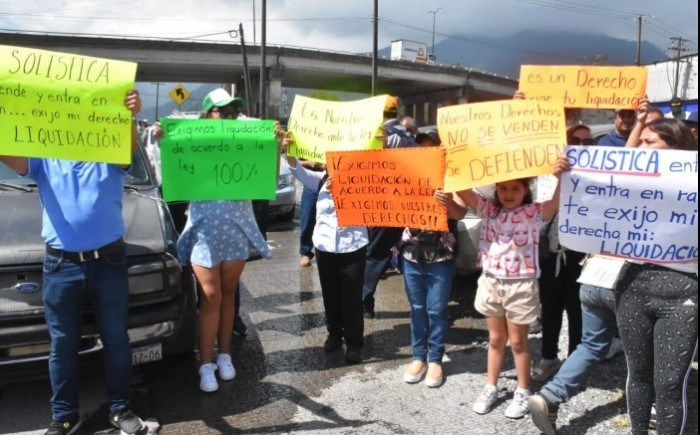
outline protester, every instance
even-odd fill
[[[200,389],[207,393],[219,389],[215,371],[221,380],[232,380],[236,373],[230,355],[232,330],[234,322],[236,290],[249,253],[249,246],[253,247],[264,257],[271,258],[270,250],[255,221],[251,201],[224,200],[220,201],[190,201],[188,220],[178,243],[178,251],[181,260],[190,262],[200,288],[199,309],[199,361]],[[216,89],[208,94],[203,101],[204,119],[224,119],[230,117],[231,103],[237,101],[222,89]],[[218,341],[218,357],[213,364],[214,348]]]
[[[697,144],[698,138],[698,114],[697,110],[692,112],[688,112],[683,120],[684,124],[689,128]]]
[[[624,147],[632,131],[636,116],[634,109],[616,109],[614,120],[615,130],[601,137],[597,143],[598,145],[609,146]]]
[[[532,203],[531,179],[523,178],[496,183],[495,198],[486,198],[469,189],[457,193],[484,220],[481,229],[479,262],[484,271],[478,281],[475,308],[486,317],[489,336],[487,383],[483,391],[471,407],[476,413],[483,414],[490,412],[498,397],[497,381],[505,359],[506,343],[510,341],[515,363],[518,385],[513,399],[505,412],[507,418],[521,418],[528,412],[527,401],[530,395],[529,387],[531,358],[527,337],[529,324],[537,318],[539,310],[538,278],[540,274],[538,252],[539,231],[543,220],[550,220],[557,211],[559,202],[559,184],[551,200],[544,203]],[[553,168],[553,173],[557,178],[569,164],[565,157],[559,157]]]
[[[457,247],[457,219],[461,219],[466,213],[466,206],[455,194],[437,190],[434,195],[438,202],[445,206],[448,217],[448,231],[432,231],[409,228],[404,229],[401,240],[396,248],[396,253],[401,255],[403,274],[407,298],[411,307],[410,321],[411,331],[412,355],[413,360],[404,371],[404,381],[408,383],[418,383],[425,374],[425,384],[429,387],[439,387],[443,382],[442,360],[445,352],[445,341],[449,328],[448,304],[456,268],[455,260]],[[417,141],[420,146],[439,146],[441,142],[435,130],[417,135]]]
[[[43,299],[47,326],[51,340],[49,371],[52,389],[51,403],[52,421],[45,435],[63,435],[75,433],[82,424],[78,407],[78,353],[86,299],[90,300],[104,349],[110,424],[127,434],[141,433],[146,430],[145,423],[130,410],[131,350],[128,334],[129,297],[126,252],[123,237],[125,230],[122,214],[122,198],[124,182],[129,165],[120,166],[106,163],[73,161],[50,158],[35,158],[0,156],[0,160],[19,174],[28,176],[36,182],[43,209],[42,237],[46,243],[46,255],[43,268]],[[141,109],[141,98],[136,90],[127,92],[125,107],[135,116]],[[132,121],[131,154],[135,153],[138,145],[136,125]]]
[[[402,229],[395,227],[371,227],[369,231],[369,244],[367,248],[363,288],[363,307],[364,317],[370,319],[375,318],[375,294],[382,275],[387,268],[391,257],[391,249],[401,238]],[[384,111],[383,138],[385,148],[402,148],[416,145],[415,136],[412,131],[403,126],[397,119],[398,113],[398,100],[394,97],[388,96]]]
[[[632,434],[647,434],[652,404],[656,396],[658,434],[683,434],[687,417],[687,382],[697,344],[698,288],[698,259],[688,263],[666,263],[662,264],[630,262],[622,271],[615,293],[618,325],[628,363],[627,402]],[[648,149],[698,150],[697,144],[688,128],[682,121],[664,118],[648,123],[642,132],[640,148]],[[697,241],[697,226],[687,226],[688,239]]]
[[[665,117],[660,108],[654,106],[653,107],[646,96],[640,100],[636,116],[636,121],[632,130],[626,142],[626,147],[637,147],[640,143],[640,135],[646,124],[657,119],[661,119]]]
[[[540,258],[541,274],[539,280],[539,285],[541,309],[542,345],[541,351],[542,359],[533,369],[531,375],[532,380],[542,381],[548,378],[558,370],[561,361],[558,357],[559,352],[558,343],[563,321],[563,314],[566,310],[568,325],[568,356],[572,353],[581,341],[581,304],[579,298],[579,292],[580,286],[577,281],[581,271],[580,263],[585,254],[560,247],[558,240],[558,214],[555,214],[551,221],[543,227],[550,242],[550,251],[553,244],[556,248],[554,254],[545,259]],[[589,127],[583,124],[579,124],[568,128],[567,133],[567,143],[571,145],[593,145],[594,143]]]
[[[317,189],[304,186],[302,192],[300,206],[300,258],[299,263],[301,267],[307,267],[311,265],[311,261],[314,257],[312,236],[315,224],[316,206],[316,202],[318,198],[318,193]],[[309,170],[320,172],[325,171],[325,164],[309,160],[300,159],[300,164]]]
[[[306,169],[296,158],[288,156],[288,162],[291,172],[305,187],[318,190],[318,197],[316,207],[316,221],[312,238],[315,249],[320,283],[322,292],[328,336],[323,346],[324,352],[332,352],[341,348],[344,341],[346,346],[345,361],[348,365],[362,362],[362,349],[364,342],[364,327],[362,309],[362,285],[364,278],[364,267],[368,240],[366,227],[339,227],[335,206],[330,187],[331,182],[326,171],[316,172]],[[285,145],[289,145],[294,141],[290,138],[286,138]]]

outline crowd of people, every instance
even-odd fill
[[[624,349],[629,369],[627,399],[633,434],[646,434],[654,407],[660,434],[682,434],[687,416],[686,377],[697,349],[697,261],[682,266],[603,259],[619,263],[620,279],[609,288],[578,283],[583,266],[600,258],[560,247],[558,237],[559,186],[549,201],[534,203],[532,178],[519,178],[496,183],[493,197],[471,189],[451,193],[435,190],[435,199],[445,206],[448,231],[430,231],[414,228],[340,227],[325,165],[283,154],[295,139],[278,125],[275,132],[282,156],[304,188],[300,210],[300,267],[309,267],[315,259],[321,286],[327,333],[323,348],[328,353],[344,349],[347,365],[363,362],[364,321],[375,317],[375,294],[382,274],[390,264],[401,271],[410,312],[411,361],[402,369],[403,382],[437,388],[445,382],[442,367],[450,321],[447,308],[456,271],[457,223],[470,208],[483,220],[478,249],[481,269],[474,306],[485,317],[489,336],[484,390],[474,395],[472,409],[480,415],[492,411],[498,395],[497,383],[510,342],[518,383],[505,417],[521,418],[530,413],[534,424],[546,434],[556,433],[557,408],[580,390],[594,364]],[[77,391],[77,346],[80,336],[84,276],[94,276],[89,289],[104,344],[111,424],[128,434],[144,433],[145,423],[131,411],[129,393],[131,362],[127,332],[128,291],[120,197],[128,165],[2,156],[0,160],[17,172],[37,181],[44,212],[43,235],[47,251],[44,266],[44,300],[51,341],[50,368],[52,421],[46,435],[73,434],[80,426]],[[251,250],[268,259],[272,257],[265,238],[265,227],[256,220],[251,200],[191,201],[177,247],[181,263],[190,265],[199,285],[198,360],[199,387],[210,394],[236,375],[230,352],[240,301],[239,282]],[[684,121],[666,118],[644,99],[637,110],[615,110],[615,130],[601,139],[597,145],[662,149],[697,150],[697,112]],[[441,146],[438,131],[419,132],[414,119],[398,116],[398,100],[388,97],[381,137],[386,148]],[[202,119],[239,119],[243,101],[218,88],[204,97]],[[533,366],[527,331],[536,318],[542,323],[542,345],[539,363]],[[596,146],[589,127],[578,123],[567,130],[568,145]],[[560,361],[558,344],[565,312],[568,323],[568,358]],[[135,117],[142,105],[137,91],[128,92],[124,103]],[[561,156],[551,170],[556,179],[570,169],[568,159]],[[538,393],[530,392],[530,380],[547,381]],[[138,145],[136,124],[132,136],[132,154]],[[159,162],[157,150],[148,150],[155,167]],[[164,134],[156,127],[155,140]],[[544,251],[540,240],[549,241]]]

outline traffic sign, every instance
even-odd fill
[[[169,93],[170,97],[179,105],[182,105],[190,96],[189,91],[181,84],[177,84]]]

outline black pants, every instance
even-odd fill
[[[369,243],[367,247],[365,265],[363,289],[363,302],[366,307],[373,310],[375,305],[374,295],[382,273],[385,269],[391,257],[391,248],[401,240],[403,228],[377,228],[369,228]]]
[[[366,251],[366,246],[356,251],[342,254],[324,252],[316,249],[316,256],[328,331],[330,335],[343,336],[348,347],[363,347],[364,322],[362,306],[362,291]]]
[[[541,310],[542,338],[542,357],[546,359],[556,359],[558,354],[558,343],[562,325],[564,310],[567,314],[568,324],[568,356],[572,353],[581,341],[582,325],[581,305],[579,296],[580,284],[576,282],[581,273],[580,262],[584,256],[582,252],[566,251],[566,263],[561,262],[559,274],[555,276],[556,262],[554,258],[540,263],[541,275],[539,279]]]
[[[616,289],[617,322],[628,365],[627,402],[633,435],[647,434],[651,407],[656,393],[657,419],[657,434],[683,434],[688,414],[687,383],[697,345],[698,325],[698,279],[696,274],[678,272],[664,267],[650,264],[627,264]]]

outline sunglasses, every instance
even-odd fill
[[[592,138],[581,138],[573,136],[575,137],[569,137],[568,144],[571,145],[594,145],[596,141]]]

